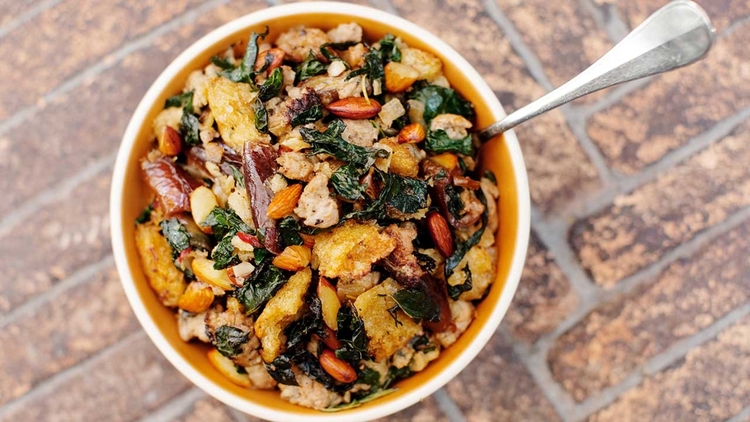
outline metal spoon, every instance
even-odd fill
[[[507,130],[530,119],[578,98],[611,86],[676,69],[693,63],[704,57],[713,45],[715,37],[715,30],[704,10],[694,2],[685,0],[675,0],[658,10],[590,67],[563,85],[479,132],[479,136],[482,141],[487,141]]]

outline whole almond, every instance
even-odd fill
[[[178,304],[179,308],[192,313],[200,313],[208,309],[214,300],[214,294],[212,288],[205,284],[200,282],[191,282],[185,291],[179,299]]]
[[[453,237],[447,222],[443,216],[436,212],[431,212],[428,216],[428,228],[431,236],[439,252],[446,258],[452,255],[454,251]]]
[[[320,364],[323,369],[336,380],[343,383],[349,383],[357,380],[357,374],[353,367],[348,363],[338,358],[332,350],[325,348],[319,357]]]
[[[265,71],[269,74],[275,69],[279,67],[283,62],[285,56],[285,52],[278,48],[272,48],[259,53],[259,54],[254,65],[254,69],[256,72],[261,70],[265,66],[268,61],[269,64],[268,66]]]
[[[399,133],[397,138],[399,143],[418,143],[422,141],[426,137],[425,131],[421,124],[417,123],[413,123],[404,127]]]
[[[305,268],[309,264],[311,256],[311,252],[309,248],[301,245],[293,245],[285,248],[282,253],[275,257],[272,262],[278,268],[289,271],[299,271]]]
[[[269,205],[267,211],[267,215],[269,218],[276,219],[282,218],[290,214],[294,210],[301,195],[303,189],[301,184],[293,184],[281,190],[274,196]]]
[[[324,325],[323,329],[325,333],[325,337],[316,336],[321,341],[327,346],[333,350],[337,350],[342,346],[341,342],[337,339],[336,332],[329,327]]]
[[[351,97],[331,103],[326,108],[333,114],[340,117],[350,119],[367,119],[376,116],[381,110],[381,104],[375,100],[361,97]]]
[[[182,146],[182,140],[180,134],[173,128],[169,126],[164,126],[162,137],[158,139],[158,147],[161,153],[168,156],[173,156],[177,155],[181,152]]]

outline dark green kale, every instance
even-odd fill
[[[223,70],[233,70],[234,66],[227,58],[223,58],[219,56],[214,56],[211,58],[211,62]]]
[[[436,116],[442,114],[447,113],[460,115],[473,122],[475,117],[475,113],[473,105],[462,97],[459,93],[452,89],[430,84],[421,80],[415,84],[413,89],[409,94],[409,99],[413,99],[421,102],[425,105],[424,118],[428,124]]]
[[[294,126],[302,125],[315,122],[323,117],[323,106],[318,103],[311,105],[300,112],[295,114],[291,119],[291,125]]]
[[[492,182],[496,184],[497,184],[497,180],[495,174],[490,170],[486,170],[484,173],[484,177],[488,179]]]
[[[327,60],[331,61],[337,59],[337,57],[329,51],[331,50],[342,51],[346,50],[350,47],[358,44],[358,42],[348,41],[349,42],[333,43],[326,43],[321,45],[320,49],[321,53]]]
[[[280,355],[271,362],[271,364],[264,364],[266,369],[270,376],[280,384],[297,386],[298,384],[292,369],[292,355],[286,353]]]
[[[335,353],[338,358],[348,361],[356,365],[361,359],[369,359],[367,351],[368,340],[364,328],[364,324],[353,307],[346,306],[342,306],[339,311],[337,317],[337,326],[338,324],[337,339],[343,344]]]
[[[394,366],[390,366],[386,380],[382,387],[383,388],[388,388],[395,382],[401,379],[403,379],[411,375],[411,371],[408,365],[401,368],[397,368]]]
[[[327,389],[336,392],[342,393],[350,389],[355,383],[351,383],[343,384],[339,383],[322,368],[317,357],[308,351],[303,349],[297,353],[293,359],[300,371],[315,381],[319,382]]]
[[[149,221],[150,221],[151,215],[153,211],[153,206],[154,205],[150,204],[148,206],[143,209],[143,210],[135,220],[136,224],[143,224]]]
[[[172,249],[174,257],[178,256],[181,252],[190,247],[190,236],[184,225],[176,218],[172,218],[167,220],[163,220],[160,225],[162,232]]]
[[[362,74],[372,82],[381,81],[381,85],[384,78],[384,60],[380,50],[371,47],[368,52],[364,56],[364,65],[359,69],[353,71],[348,74],[346,80],[349,80]]]
[[[305,298],[305,302],[308,304],[309,310],[302,318],[290,324],[284,331],[287,338],[286,347],[287,350],[293,350],[304,346],[309,341],[312,334],[316,334],[321,337],[326,337],[325,325],[322,316],[322,306],[320,300],[314,292],[310,291]]]
[[[225,325],[217,328],[215,332],[215,344],[218,351],[223,355],[230,358],[241,353],[242,346],[249,341],[248,333],[235,327]]]
[[[386,218],[386,207],[389,206],[403,213],[409,214],[427,206],[428,194],[428,186],[426,182],[418,179],[409,178],[383,172],[376,169],[374,173],[374,179],[379,179],[383,186],[380,195],[365,208],[366,209],[351,212],[343,218],[348,219],[353,218],[362,220],[369,219],[382,219]]]
[[[318,60],[311,50],[308,57],[300,64],[294,69],[296,74],[295,84],[300,82],[322,73],[326,71],[327,66]]]
[[[264,133],[268,133],[268,116],[267,111],[264,104],[258,96],[254,101],[252,106],[254,111],[255,116],[254,121],[255,125],[259,132]]]
[[[414,319],[424,320],[434,322],[438,320],[440,316],[440,310],[435,302],[431,298],[427,292],[419,288],[401,289],[392,295],[393,299],[404,312],[410,317]]]
[[[229,164],[230,167],[232,171],[232,174],[238,187],[242,189],[246,188],[245,187],[244,175],[235,165]]]
[[[420,253],[416,251],[413,253],[417,260],[417,262],[422,269],[429,273],[431,273],[436,267],[436,261],[431,257],[425,254]]]
[[[234,236],[234,234],[223,237],[212,250],[211,253],[211,258],[214,262],[214,269],[223,269],[240,263],[240,260],[238,256],[234,254],[234,245],[232,245],[231,241]]]
[[[489,218],[486,199],[481,189],[475,190],[477,198],[481,201],[484,206],[484,211],[481,218],[481,227],[473,233],[465,242],[456,242],[456,248],[453,254],[445,260],[444,274],[446,281],[453,272],[456,267],[471,248],[478,244],[487,226]]]
[[[240,218],[233,209],[229,208],[225,209],[219,207],[215,207],[206,218],[202,224],[205,227],[211,227],[213,235],[217,238],[221,238],[226,237],[227,234],[233,232],[232,236],[238,232],[242,232],[250,234],[254,234],[256,232]]]
[[[244,283],[242,287],[234,291],[234,295],[244,307],[247,315],[251,315],[260,309],[287,281],[287,279],[282,271],[277,267],[270,264],[269,260],[263,260],[258,266],[251,277]]]
[[[472,143],[472,138],[470,134],[462,138],[454,139],[449,137],[445,130],[440,129],[435,131],[429,131],[426,138],[424,146],[425,150],[437,153],[448,152],[454,152],[469,155],[473,155],[474,149]]]
[[[283,82],[283,73],[281,68],[275,68],[271,73],[267,79],[259,86],[259,96],[260,100],[265,102],[278,95],[281,89]]]
[[[469,291],[473,288],[472,279],[472,274],[468,264],[463,269],[463,271],[466,276],[464,283],[457,285],[448,285],[447,287],[449,296],[454,300],[458,300],[458,297],[464,292]]]
[[[402,58],[402,55],[400,50],[396,44],[396,38],[391,34],[386,34],[379,42],[380,46],[380,50],[383,57],[389,61],[401,62]]]
[[[189,91],[171,97],[166,100],[164,108],[179,107],[184,107],[189,113],[193,113],[193,99],[194,91]]]
[[[278,224],[280,238],[283,246],[300,245],[304,243],[302,238],[299,234],[301,227],[296,219],[292,216],[286,216]]]
[[[324,132],[320,132],[314,129],[308,128],[301,128],[300,132],[304,140],[312,145],[313,148],[312,155],[322,153],[330,155],[336,158],[347,162],[369,167],[373,163],[375,158],[385,158],[390,155],[387,151],[380,149],[363,147],[352,144],[344,140],[341,136],[346,127],[342,120],[336,119],[331,122]]]
[[[363,194],[365,187],[359,181],[360,178],[367,169],[359,165],[350,163],[339,168],[333,173],[330,180],[333,187],[338,195],[347,200],[354,201],[363,198]]]
[[[196,145],[200,144],[200,123],[197,116],[187,111],[185,107],[179,125],[179,131],[187,145]]]
[[[221,75],[234,82],[242,82],[254,85],[254,78],[257,74],[254,69],[258,54],[258,39],[264,39],[268,34],[268,27],[266,27],[265,31],[261,34],[254,32],[251,35],[243,58],[239,67],[231,69],[226,69],[220,72]]]

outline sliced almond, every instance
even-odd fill
[[[321,302],[322,314],[323,320],[328,327],[335,331],[338,329],[337,322],[338,313],[341,305],[336,289],[328,280],[323,277],[320,277],[317,289],[318,296]]]
[[[218,207],[218,202],[216,197],[212,190],[205,186],[198,186],[190,195],[190,201],[191,213],[194,221],[200,226],[202,231],[209,233],[211,232],[211,228],[202,226],[204,221],[214,208]]]
[[[282,218],[292,213],[302,193],[303,188],[301,184],[293,184],[279,191],[274,197],[270,203],[267,210],[267,216],[270,218],[277,219]]]
[[[158,140],[158,147],[160,152],[165,155],[169,156],[173,156],[177,155],[181,152],[182,148],[182,139],[179,133],[173,128],[169,126],[165,126],[163,130],[163,134]]]
[[[382,107],[380,103],[373,99],[369,99],[361,97],[350,97],[332,103],[327,106],[327,109],[333,114],[340,117],[350,119],[366,119],[374,117],[381,111]]]
[[[208,352],[207,357],[210,362],[218,371],[232,382],[242,387],[249,388],[252,384],[248,375],[239,373],[234,363],[228,358],[224,356],[216,349],[213,349]]]
[[[454,251],[453,237],[447,222],[443,216],[436,212],[431,212],[427,218],[429,232],[439,252],[446,258],[452,255]]]
[[[198,280],[215,287],[217,287],[223,290],[232,290],[234,287],[225,269],[218,270],[214,269],[214,261],[200,257],[196,257],[192,262],[191,266],[194,274]]]

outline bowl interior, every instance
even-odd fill
[[[525,189],[525,170],[518,154],[513,161],[510,145],[498,138],[482,147],[482,165],[496,174],[500,186],[497,277],[488,295],[477,308],[476,319],[455,344],[443,352],[439,359],[431,363],[427,369],[399,383],[397,392],[357,408],[333,414],[327,414],[293,405],[281,399],[277,391],[256,391],[244,389],[228,381],[211,366],[206,357],[207,345],[183,342],[179,337],[174,312],[161,305],[147,283],[133,240],[134,220],[148,202],[150,194],[139,173],[138,160],[150,149],[152,136],[151,121],[162,110],[165,98],[180,92],[189,73],[204,66],[211,57],[222,52],[231,44],[246,41],[252,31],[262,32],[267,24],[270,28],[269,40],[273,40],[280,32],[299,24],[322,27],[327,30],[341,23],[356,21],[364,28],[367,39],[378,39],[389,32],[401,37],[409,45],[432,52],[443,60],[445,75],[457,90],[476,105],[478,127],[486,126],[503,116],[494,96],[489,100],[485,83],[464,74],[455,63],[450,62],[444,51],[399,28],[398,21],[391,24],[366,16],[354,16],[343,11],[294,14],[274,18],[253,26],[238,29],[212,43],[193,58],[164,85],[142,121],[135,122],[138,126],[132,149],[120,153],[127,154],[121,191],[113,193],[113,204],[119,206],[120,219],[112,223],[121,227],[122,239],[113,238],[124,251],[126,268],[119,268],[127,290],[133,288],[138,297],[129,296],[131,302],[141,302],[135,308],[141,322],[151,320],[150,336],[175,366],[200,386],[218,398],[233,405],[248,403],[253,408],[272,409],[276,413],[263,416],[272,418],[285,412],[287,420],[292,417],[353,420],[365,415],[369,409],[404,400],[406,395],[435,380],[462,355],[474,356],[485,343],[490,334],[479,334],[489,321],[496,325],[504,313],[516,287],[518,275],[509,273],[519,273],[518,254],[525,254],[528,224],[520,215],[520,209],[528,209],[528,193]],[[436,385],[428,389],[421,389],[423,395],[409,398],[409,403],[419,400],[441,386]],[[164,341],[172,351],[166,354]],[[518,148],[514,137],[511,146]],[[120,189],[116,182],[112,189]]]

